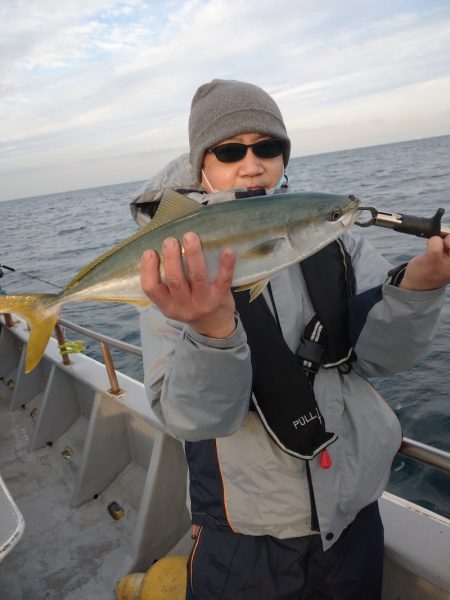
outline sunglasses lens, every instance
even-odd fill
[[[209,151],[215,154],[216,158],[221,162],[228,163],[238,162],[244,158],[247,152],[248,147],[251,147],[255,155],[260,158],[267,159],[276,157],[282,154],[285,146],[285,141],[278,139],[270,139],[248,145],[239,143],[228,143],[222,144],[211,149]]]
[[[258,143],[253,146],[253,150],[254,154],[260,158],[275,158],[283,153],[285,144],[283,140],[272,139],[270,140],[265,140]]]
[[[243,159],[247,151],[247,146],[243,144],[237,143],[228,143],[217,146],[211,150],[215,155],[219,161],[226,163],[238,162]]]

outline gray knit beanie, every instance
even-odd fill
[[[206,150],[226,139],[244,133],[258,133],[287,141],[284,152],[284,166],[288,163],[291,146],[280,110],[274,100],[262,89],[255,85],[234,80],[225,80],[215,79],[210,82],[199,87],[192,100],[189,124],[190,162],[200,182],[204,155]]]

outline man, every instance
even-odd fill
[[[223,251],[216,280],[208,280],[200,241],[194,232],[187,232],[182,240],[167,239],[162,250],[166,283],[160,281],[158,255],[148,250],[142,257],[142,288],[154,304],[141,317],[146,389],[153,407],[170,434],[184,441],[189,468],[191,521],[199,528],[188,566],[188,598],[248,600],[313,599],[326,598],[356,600],[380,599],[383,552],[383,533],[377,503],[389,477],[390,464],[401,442],[401,429],[394,414],[365,378],[406,369],[426,351],[434,332],[443,299],[443,286],[450,281],[450,239],[431,238],[426,253],[388,275],[391,266],[363,240],[349,233],[320,253],[275,275],[261,297],[251,304],[230,289],[236,257],[230,248]],[[225,191],[244,187],[250,195],[263,187],[267,194],[287,188],[284,173],[290,154],[290,143],[279,108],[268,94],[258,87],[244,82],[215,80],[200,87],[193,98],[189,122],[190,158],[193,174],[186,171],[186,188],[197,178],[206,194],[190,194],[201,201],[216,200]],[[335,441],[309,461],[283,451],[271,436],[264,418],[249,398],[256,389],[281,414],[287,402],[298,402],[300,409],[306,397],[315,402],[328,430],[338,434]],[[337,328],[323,344],[325,358],[315,374],[305,371],[296,356],[316,313]],[[181,241],[188,274],[186,279],[181,260]]]

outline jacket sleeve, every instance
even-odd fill
[[[368,241],[360,237],[347,233],[344,237],[344,242],[352,258],[356,281],[356,294],[349,302],[349,317],[350,335],[354,346],[357,359],[354,365],[355,371],[366,377],[385,375],[394,373],[408,369],[428,351],[436,330],[444,298],[445,288],[428,291],[414,291],[404,290],[390,284],[388,275],[391,265],[375,251]]]
[[[236,329],[229,338],[222,340],[213,339],[198,334],[180,322],[169,320],[156,308],[152,306],[141,313],[141,332],[144,367],[144,383],[151,406],[167,433],[179,439],[193,441],[231,435],[240,427],[247,415],[252,384],[252,374],[250,352],[243,327],[238,318]]]

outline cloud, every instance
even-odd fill
[[[36,189],[37,173],[46,173],[37,186],[41,192],[117,182],[146,177],[187,146],[187,118],[191,96],[200,84],[215,77],[243,79],[257,83],[269,91],[280,105],[294,142],[294,155],[342,148],[342,137],[364,145],[414,136],[416,129],[449,133],[448,117],[443,116],[442,99],[449,96],[450,11],[443,2],[408,3],[406,11],[401,1],[345,2],[298,0],[198,0],[180,1],[42,0],[38,2],[12,0],[0,6],[1,39],[0,46],[0,173],[5,183],[3,197],[24,196]],[[51,172],[64,170],[68,178],[63,181]],[[95,180],[95,163],[102,165]],[[355,135],[355,122],[360,132]]]

